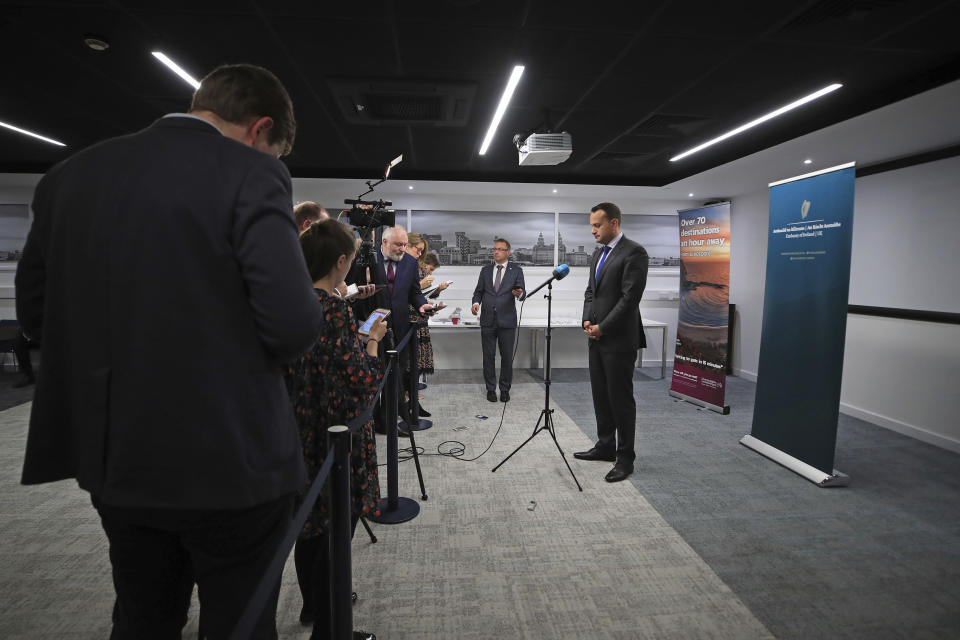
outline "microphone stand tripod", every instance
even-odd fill
[[[495,472],[523,447],[542,431],[547,431],[551,437],[566,465],[578,488],[582,492],[582,488],[567,460],[557,440],[552,415],[554,411],[550,406],[551,366],[550,360],[551,354],[551,338],[552,280],[548,285],[548,294],[545,296],[548,302],[548,315],[545,336],[546,340],[545,357],[545,404],[531,436],[521,444],[491,471]]]

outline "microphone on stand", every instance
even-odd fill
[[[534,294],[554,280],[561,280],[569,274],[570,270],[568,264],[561,264],[553,271],[551,277],[549,278],[532,291],[523,295],[519,300],[523,301]]]

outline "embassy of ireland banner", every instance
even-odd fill
[[[730,412],[724,402],[727,360],[729,356],[728,333],[729,307],[730,203],[723,203],[678,212],[681,255],[679,295],[678,326],[670,395],[680,398],[725,414]]]
[[[855,167],[850,163],[770,185],[770,209],[763,321],[755,405],[751,433],[740,442],[822,486],[840,486],[849,483],[849,478],[833,469],[841,387],[848,299],[854,200]]]

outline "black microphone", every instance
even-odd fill
[[[568,264],[562,264],[553,271],[551,276],[534,290],[522,296],[519,300],[523,301],[530,296],[534,294],[554,280],[561,280],[569,274],[570,270]]]

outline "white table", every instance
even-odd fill
[[[545,336],[547,323],[545,318],[522,318],[519,329],[529,329],[531,334],[531,359],[530,368],[538,368],[545,369],[544,352],[539,346],[545,343]],[[461,321],[457,324],[453,324],[448,318],[438,319],[431,318],[429,322],[430,331],[467,331],[480,329],[479,322],[474,316],[468,317],[461,317]],[[643,320],[643,329],[660,329],[662,338],[661,363],[661,378],[665,377],[667,337],[668,323],[648,320]],[[560,318],[552,320],[552,329],[577,329],[582,331],[582,322],[575,318]],[[641,349],[638,358],[638,366],[642,366],[643,349]]]

